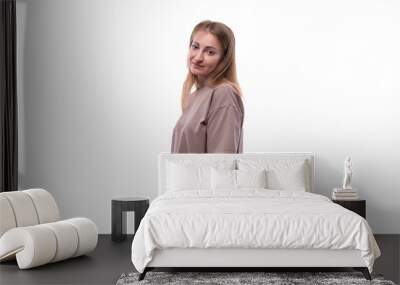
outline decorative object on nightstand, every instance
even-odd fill
[[[366,200],[332,200],[333,202],[342,206],[343,207],[356,213],[364,218],[366,218]]]
[[[350,156],[347,156],[344,163],[344,176],[343,181],[342,188],[334,188],[332,194],[332,199],[335,200],[358,200],[359,198],[358,191],[352,187],[351,182],[352,182],[353,170],[353,165],[352,160]]]
[[[332,199],[335,200],[359,200],[359,197],[357,189],[351,189],[351,190],[339,188],[334,188],[332,194]]]
[[[123,198],[112,198],[112,241],[122,241],[126,239],[126,212],[130,211],[134,211],[135,217],[135,234],[140,223],[146,212],[149,206],[149,198],[139,197],[125,197]]]
[[[344,176],[342,188],[346,190],[351,190],[352,188],[351,183],[353,171],[353,166],[352,161],[350,156],[347,156],[344,163]]]

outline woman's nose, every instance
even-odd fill
[[[199,53],[195,54],[195,57],[194,57],[196,61],[202,61],[203,59],[203,57],[202,52],[197,52]]]

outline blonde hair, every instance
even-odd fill
[[[223,23],[210,21],[211,20],[206,20],[197,24],[191,33],[189,47],[190,47],[192,43],[194,35],[200,30],[208,32],[215,36],[219,41],[223,50],[223,55],[215,69],[208,76],[206,84],[212,87],[214,87],[223,83],[227,83],[233,87],[240,97],[242,94],[237,78],[235,55],[235,38],[231,29]],[[197,89],[200,86],[195,75],[191,73],[190,68],[188,68],[188,72],[182,88],[181,102],[182,112],[186,108],[188,96],[189,96],[194,84]]]

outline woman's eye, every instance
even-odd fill
[[[213,55],[214,53],[215,52],[209,51],[209,55]]]

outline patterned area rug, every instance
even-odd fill
[[[381,274],[372,274],[372,281],[366,280],[361,272],[161,272],[151,271],[146,274],[145,279],[138,281],[139,273],[123,273],[115,285],[117,285],[152,284],[162,285],[167,284],[178,285],[191,284],[211,284],[216,285],[220,284],[224,285],[241,284],[266,284],[270,285],[319,284],[339,285],[354,284],[364,284],[395,285],[393,281],[385,280]]]

